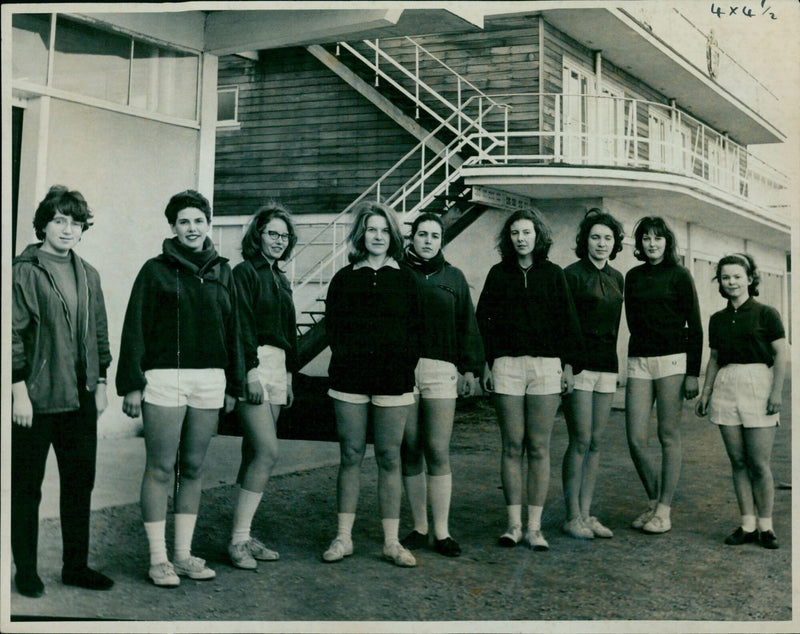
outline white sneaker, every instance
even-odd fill
[[[602,538],[613,538],[613,533],[609,528],[605,526],[594,516],[591,516],[583,518],[583,524],[593,532],[594,536]]]
[[[162,587],[176,587],[180,585],[180,580],[175,571],[172,564],[167,561],[159,564],[151,565],[148,574],[150,579],[154,585]]]
[[[519,543],[523,536],[521,526],[516,525],[514,526],[509,526],[507,530],[498,540],[498,545],[502,547],[510,548],[515,546]]]
[[[641,528],[644,532],[652,534],[658,534],[665,533],[671,530],[671,519],[668,517],[665,518],[654,514],[653,517]]]
[[[208,580],[213,579],[216,575],[215,571],[209,568],[205,564],[205,560],[195,556],[191,555],[184,560],[174,562],[173,565],[176,574],[180,576],[185,576],[195,580]]]
[[[535,551],[545,551],[549,550],[549,545],[541,530],[530,530],[526,533],[525,538],[529,545],[529,547]]]
[[[239,568],[249,570],[255,570],[257,567],[257,563],[250,550],[248,541],[244,541],[235,544],[231,542],[228,546],[228,552],[233,565]]]
[[[279,553],[266,547],[260,540],[251,537],[247,543],[250,553],[256,560],[265,561],[276,561],[280,558]]]
[[[340,536],[337,536],[331,543],[328,549],[324,552],[322,557],[325,562],[330,563],[341,561],[345,557],[352,555],[353,551],[353,541]]]
[[[398,566],[403,567],[415,567],[417,564],[416,560],[411,552],[407,549],[398,541],[393,541],[384,544],[383,551],[383,557]]]
[[[562,532],[576,539],[594,539],[594,533],[589,527],[585,525],[580,517],[576,517],[568,521],[562,526]]]
[[[645,524],[654,516],[655,512],[655,508],[648,508],[648,509],[635,518],[631,523],[631,527],[635,529],[642,529]]]

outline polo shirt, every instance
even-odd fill
[[[740,364],[762,363],[770,367],[774,364],[774,354],[771,343],[786,336],[779,312],[772,307],[764,305],[750,298],[737,309],[729,301],[726,308],[712,315],[709,324],[709,341],[711,349],[717,350],[718,356],[717,360],[720,367],[733,363]]]

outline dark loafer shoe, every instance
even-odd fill
[[[44,585],[38,574],[34,571],[18,571],[15,576],[15,583],[18,591],[21,595],[32,598],[40,598],[44,593]]]
[[[91,590],[109,590],[114,584],[113,580],[101,573],[90,568],[87,567],[79,569],[62,569],[62,582],[66,585],[75,586]]]
[[[758,540],[758,535],[757,531],[746,532],[740,525],[736,530],[724,539],[724,543],[727,545],[740,545],[748,543],[756,543]]]
[[[451,537],[449,536],[441,540],[437,539],[434,540],[434,550],[441,555],[449,557],[458,557],[462,553],[461,548],[457,542]]]
[[[779,549],[779,544],[777,538],[775,534],[771,529],[767,531],[759,531],[759,540],[760,544],[763,548],[770,549]]]
[[[429,535],[420,533],[416,530],[412,530],[407,536],[403,538],[400,542],[406,549],[413,550],[421,549],[427,547],[429,543]]]

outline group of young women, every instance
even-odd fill
[[[623,301],[630,330],[626,414],[629,449],[650,504],[632,525],[652,534],[671,529],[670,509],[681,467],[680,401],[697,397],[703,332],[693,280],[678,261],[674,234],[660,217],[645,217],[636,225],[634,255],[644,262],[625,277],[607,263],[623,248],[621,223],[597,208],[588,211],[575,238],[578,261],[563,270],[548,259],[552,235],[538,211],[521,210],[508,217],[497,239],[501,261],[490,269],[476,311],[463,273],[443,258],[444,229],[440,217],[427,212],[414,219],[407,245],[392,209],[375,202],[360,204],[351,226],[349,264],[335,274],[327,292],[325,324],[331,349],[329,377],[341,454],[337,480],[337,532],[321,559],[334,563],[354,553],[352,535],[369,422],[373,425],[384,558],[403,568],[417,565],[412,550],[428,546],[444,556],[457,557],[462,550],[448,530],[452,482],[449,453],[456,399],[482,390],[493,394],[502,438],[501,476],[509,523],[498,544],[509,548],[523,541],[535,550],[548,550],[541,519],[549,484],[551,434],[558,405],[563,403],[570,441],[562,463],[566,519],[562,531],[575,538],[612,537],[613,533],[591,513],[602,436],[617,386],[617,341]],[[228,552],[234,565],[247,570],[280,557],[251,534],[251,525],[278,454],[275,424],[282,408],[293,404],[292,375],[297,369],[295,313],[290,285],[278,264],[289,257],[297,239],[290,213],[277,203],[257,211],[242,240],[243,261],[232,269],[209,240],[211,209],[205,197],[191,190],[172,196],[165,213],[175,237],[164,240],[162,253],[145,264],[134,283],[124,325],[116,384],[127,415],[143,417],[147,458],[141,493],[142,513],[150,550],[149,578],[158,586],[178,586],[181,576],[210,580],[216,573],[190,551],[200,498],[203,461],[220,412],[238,407],[244,432],[238,494]],[[783,328],[776,310],[756,303],[758,273],[750,255],[738,254],[721,259],[716,278],[729,305],[710,319],[711,358],[697,412],[719,425],[731,463],[743,523],[725,543],[759,542],[769,549],[778,545],[771,523],[773,489],[769,463],[783,384],[786,349]],[[655,400],[662,457],[660,472],[646,452],[649,413]],[[173,560],[168,559],[165,537],[167,502],[172,474],[177,474]],[[400,507],[404,484],[413,516],[413,531],[399,540]],[[527,529],[523,534],[522,505],[527,498]],[[428,502],[432,510],[433,534],[428,527]]]

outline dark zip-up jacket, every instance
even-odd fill
[[[278,267],[277,260],[271,267],[267,259],[259,254],[256,258],[245,260],[234,267],[233,274],[236,283],[239,306],[239,316],[245,367],[246,372],[258,366],[257,350],[259,346],[267,345],[283,349],[286,354],[286,367],[289,372],[298,371],[296,317],[290,283],[285,275]]]
[[[640,357],[661,356],[683,353],[687,354],[687,376],[699,377],[701,362],[703,333],[698,300],[693,280],[688,270],[682,266],[663,262],[656,265],[644,263],[628,271],[625,281],[625,312],[630,334],[628,357]]]
[[[66,303],[52,276],[38,259],[41,243],[29,245],[13,262],[12,301],[12,382],[25,381],[34,412],[39,414],[72,411],[80,408],[79,390],[95,391],[99,377],[105,377],[111,358],[108,339],[106,310],[98,272],[72,250],[69,255],[75,271],[78,295],[77,323],[72,323]],[[73,332],[78,334],[80,356],[79,363],[81,371],[86,373],[84,385],[78,385],[78,372],[73,355]]]
[[[209,238],[203,248],[213,251],[206,263],[200,267],[189,259],[175,238],[164,240],[162,254],[145,262],[134,282],[123,325],[120,355],[116,378],[117,393],[122,396],[145,387],[144,372],[151,369],[194,369],[221,368],[225,370],[227,380],[226,393],[237,397],[242,394],[244,370],[239,333],[236,286],[227,259],[216,254]]]
[[[325,327],[332,353],[329,368],[330,387],[342,392],[372,395],[398,395],[414,391],[414,373],[419,357],[422,313],[418,287],[410,271],[390,260],[377,271],[366,265],[348,265],[336,273],[331,281],[327,295]]]
[[[599,270],[588,258],[579,260],[566,267],[564,271],[575,305],[586,350],[586,363],[584,369],[592,371],[618,373],[617,341],[624,294],[624,279],[622,274],[607,263]]]
[[[562,268],[548,260],[537,261],[525,272],[515,260],[506,260],[495,265],[490,269],[480,296],[476,313],[487,360],[490,366],[496,358],[507,356],[514,357],[525,356],[559,358],[563,364],[570,364],[575,375],[585,366],[585,351],[576,310]]]
[[[407,264],[420,288],[422,307],[422,331],[420,357],[446,361],[454,364],[460,373],[470,372],[479,377],[484,363],[483,345],[480,335],[468,284],[462,271],[443,260],[442,266],[433,272],[427,274],[410,264]]]

